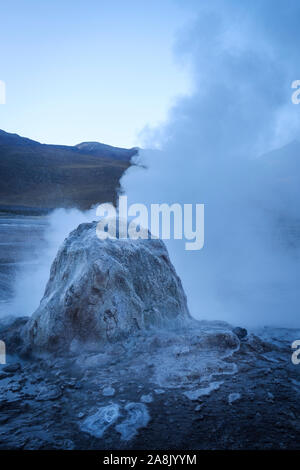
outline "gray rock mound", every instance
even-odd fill
[[[43,351],[66,351],[70,348],[115,340],[152,326],[161,327],[171,322],[182,324],[190,319],[185,295],[181,283],[170,260],[164,243],[157,239],[142,240],[118,239],[100,241],[96,235],[97,222],[82,224],[70,234],[61,247],[52,265],[48,283],[39,307],[24,327],[23,338],[26,348]]]

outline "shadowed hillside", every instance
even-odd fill
[[[0,208],[10,209],[16,206],[35,209],[63,207],[77,207],[81,209],[86,209],[98,202],[115,201],[120,179],[124,172],[130,165],[130,158],[137,153],[137,149],[121,149],[98,143],[83,143],[73,147],[41,144],[32,140],[21,137],[15,134],[10,134],[0,130]]]

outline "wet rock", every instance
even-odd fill
[[[203,349],[211,349],[224,350],[224,351],[228,350],[237,349],[239,346],[239,341],[237,337],[231,330],[226,331],[225,329],[221,331],[204,331],[199,339],[198,346]]]
[[[10,390],[13,392],[17,392],[21,390],[22,386],[21,383],[15,383],[10,386]]]
[[[6,343],[7,349],[8,354],[19,352],[22,346],[22,331],[24,327],[28,321],[28,317],[10,317],[1,319],[0,328],[0,335],[1,339]]]
[[[184,392],[184,395],[188,398],[193,401],[198,400],[200,397],[209,395],[212,392],[219,389],[223,382],[211,382],[207,387],[197,388],[199,389]]]
[[[200,411],[203,407],[205,405],[202,404],[200,404],[196,406],[195,409],[196,412]]]
[[[1,413],[0,418],[0,425],[3,425],[7,423],[11,417],[10,414],[7,414]]]
[[[273,343],[264,340],[257,336],[253,334],[250,334],[247,340],[247,348],[251,350],[256,353],[265,353],[272,352],[278,350],[278,347]]]
[[[96,413],[86,418],[80,425],[81,430],[90,434],[96,437],[101,438],[105,432],[110,426],[116,422],[120,414],[119,410],[119,406],[116,404],[112,404],[105,407],[101,407]]]
[[[21,370],[21,364],[19,363],[11,363],[13,364],[9,364],[3,367],[3,371],[7,373],[15,373]]]
[[[125,411],[127,411],[127,416],[124,421],[123,421],[115,427],[118,433],[119,432],[121,436],[121,439],[127,441],[132,439],[137,434],[139,429],[147,426],[150,420],[150,417],[146,405],[142,403],[128,403],[125,407]]]
[[[57,449],[72,450],[75,448],[75,445],[73,441],[69,439],[57,439],[56,437],[53,447],[53,449]]]
[[[241,394],[236,392],[232,393],[230,393],[228,397],[228,403],[231,405],[235,402],[239,401],[241,398]]]
[[[153,397],[151,393],[143,395],[142,395],[140,399],[141,402],[146,403],[151,403],[153,401]]]
[[[246,329],[241,327],[237,327],[233,329],[234,334],[236,334],[237,335],[240,340],[241,338],[241,340],[246,338],[248,334],[248,333]]]
[[[51,400],[49,401],[55,400],[61,397],[62,395],[62,391],[60,387],[54,386],[41,386],[38,395],[36,396],[36,400],[39,401],[46,401]]]
[[[8,378],[11,374],[9,374],[7,373],[2,370],[0,370],[0,380]]]
[[[203,421],[202,420],[204,419],[204,415],[203,414],[199,414],[198,416],[197,414],[197,420]]]
[[[115,389],[113,387],[107,386],[109,387],[104,387],[103,392],[102,390],[102,395],[107,397],[111,397],[115,395]]]
[[[66,381],[65,385],[70,388],[75,388],[77,384],[77,381],[75,380],[69,380],[71,381]]]
[[[0,382],[0,448],[65,449],[73,447],[77,449],[121,448],[167,448],[171,441],[179,448],[188,442],[190,449],[210,449],[216,446],[223,449],[252,448],[263,449],[269,446],[295,449],[300,426],[298,421],[299,395],[299,371],[295,367],[285,373],[277,365],[269,369],[270,363],[263,358],[261,353],[246,349],[248,341],[239,343],[245,346],[242,351],[223,347],[219,350],[216,345],[222,334],[219,327],[216,331],[217,341],[212,340],[215,327],[199,322],[199,328],[161,330],[154,332],[159,340],[155,352],[149,355],[149,344],[153,338],[152,331],[126,340],[121,362],[112,364],[110,351],[114,348],[114,344],[106,344],[107,360],[101,367],[94,366],[89,372],[78,367],[77,361],[65,355],[62,362],[31,359],[22,363],[22,371],[12,375],[8,374]],[[104,385],[115,388],[118,394],[124,391],[117,403],[112,403],[113,398],[103,398],[102,393]],[[149,406],[142,402],[129,405],[128,401],[144,395],[153,395],[154,400]],[[117,413],[100,413],[101,409],[95,407],[100,400],[100,407],[106,408],[105,403],[117,407]],[[141,432],[142,428],[148,425],[150,406],[155,422],[145,432]],[[55,389],[65,385],[64,397],[55,399]],[[209,336],[206,350],[200,338]],[[290,361],[290,355],[276,352],[286,361]],[[72,385],[77,382],[82,383],[82,390],[78,391]],[[185,392],[193,393],[191,401],[181,395]],[[224,382],[215,393],[216,380]],[[95,353],[83,353],[83,358],[94,357]],[[36,399],[40,392],[44,392],[42,402]],[[243,402],[239,405],[236,394],[241,395]],[[145,419],[144,409],[139,406],[146,406],[148,419]],[[223,326],[223,333],[228,332],[228,326]],[[224,428],[224,415],[229,411]],[[232,337],[225,335],[225,344]],[[185,346],[189,346],[189,352],[185,352]],[[73,427],[77,424],[80,433]],[[238,369],[232,367],[236,361]]]

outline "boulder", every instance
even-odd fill
[[[245,328],[239,327],[235,327],[233,330],[233,332],[237,335],[240,340],[241,338],[241,340],[246,338],[248,334],[247,330]]]
[[[188,311],[186,297],[180,280],[170,260],[164,243],[158,239],[112,239],[100,240],[96,235],[97,222],[82,224],[68,236],[59,250],[51,268],[49,280],[40,305],[24,327],[23,338],[25,349],[44,351],[67,351],[71,349],[115,340],[132,334],[140,330],[168,325],[182,324],[191,318]]]

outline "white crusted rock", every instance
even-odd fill
[[[185,294],[180,280],[170,260],[164,243],[158,239],[115,239],[99,240],[96,235],[97,222],[81,225],[68,236],[59,251],[52,265],[48,283],[39,307],[25,326],[23,335],[25,347],[41,351],[67,351],[71,343],[79,348],[88,345],[115,340],[152,326],[161,327],[171,322],[175,325],[184,323],[190,319]]]

